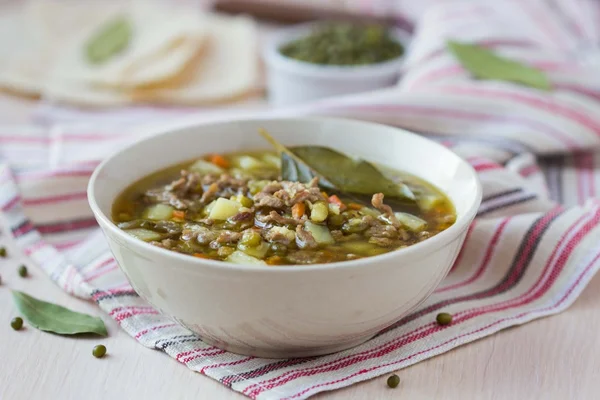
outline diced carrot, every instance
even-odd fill
[[[209,161],[219,167],[224,168],[229,168],[230,164],[229,161],[222,156],[218,154],[214,154],[210,156]]]
[[[342,207],[343,203],[339,198],[337,195],[332,195],[328,197],[329,203],[335,204]]]
[[[206,255],[201,253],[194,253],[193,256],[196,257],[206,259],[208,259],[211,258]]]
[[[276,265],[281,264],[282,258],[279,256],[275,255],[270,257],[266,260],[266,263],[269,265]]]
[[[296,219],[298,219],[302,217],[305,213],[305,205],[302,201],[301,203],[296,203],[292,208],[292,217]]]
[[[349,209],[354,210],[360,210],[364,207],[360,204],[356,203],[349,203],[348,206]]]
[[[173,218],[180,219],[185,219],[185,212],[180,210],[174,210],[172,214]]]

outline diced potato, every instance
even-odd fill
[[[244,155],[234,158],[234,163],[242,169],[244,170],[248,170],[265,168],[267,166],[263,162],[256,158],[251,156]]]
[[[241,245],[247,247],[255,247],[259,246],[263,242],[260,233],[257,232],[251,229],[249,229],[245,231],[244,232],[241,239],[239,240],[238,245]]]
[[[420,209],[427,212],[428,211],[441,204],[444,200],[441,196],[433,195],[423,195],[418,198],[417,202],[419,206]]]
[[[258,259],[238,250],[236,250],[224,260],[232,263],[244,265],[268,265],[263,261]]]
[[[209,203],[209,204],[205,206],[203,212],[205,215],[209,215],[214,207],[216,203],[216,199]]]
[[[340,206],[338,205],[333,203],[329,203],[328,206],[329,214],[334,215],[340,215]]]
[[[328,215],[329,210],[327,205],[324,201],[319,201],[312,206],[311,211],[310,219],[315,222],[322,222],[326,220]]]
[[[174,208],[168,205],[161,204],[157,204],[147,208],[144,212],[144,218],[155,220],[170,220],[173,214]]]
[[[135,228],[137,229],[133,229],[125,230],[125,232],[132,236],[136,238],[147,242],[160,240],[163,236],[161,234],[147,229],[139,228]]]
[[[263,161],[271,166],[276,168],[279,169],[281,168],[281,160],[279,156],[272,154],[265,154],[262,158]]]
[[[268,251],[270,246],[266,242],[262,241],[258,246],[250,246],[242,244],[238,244],[237,249],[241,251],[250,256],[254,257],[258,259],[263,259]]]
[[[189,168],[192,171],[204,174],[220,174],[224,172],[224,170],[218,166],[210,162],[200,159],[193,163]]]
[[[218,198],[215,202],[214,206],[210,210],[208,215],[210,219],[217,220],[225,220],[237,214],[242,206],[239,202],[223,198]]]
[[[424,220],[411,214],[406,213],[402,212],[396,212],[395,215],[399,222],[405,227],[409,230],[415,232],[420,232],[424,230],[427,226],[427,222]]]
[[[336,243],[332,236],[327,226],[315,224],[309,221],[308,220],[305,224],[306,230],[311,233],[316,242],[320,244],[331,244]]]

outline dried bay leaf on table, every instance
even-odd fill
[[[14,301],[18,309],[31,326],[43,331],[51,332],[62,335],[71,335],[87,333],[91,333],[103,336],[108,336],[106,328],[102,319],[85,314],[73,311],[58,305],[40,300],[19,291],[12,291]]]
[[[552,86],[550,80],[544,72],[535,68],[511,59],[500,56],[488,49],[474,44],[462,43],[454,41],[447,41],[447,48],[470,73],[476,78],[493,80],[506,81],[547,91],[551,90]]]

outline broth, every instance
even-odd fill
[[[381,171],[390,178],[407,186],[416,198],[416,203],[392,211],[381,194],[374,194],[370,204],[356,202],[356,197],[350,195],[326,193],[318,186],[318,182],[302,183],[280,180],[280,157],[273,151],[254,151],[209,156],[170,167],[152,174],[132,184],[118,197],[113,206],[112,217],[116,224],[132,236],[169,250],[197,257],[243,264],[280,265],[294,265],[336,262],[378,255],[411,245],[427,239],[448,228],[455,222],[455,210],[449,199],[436,188],[420,179],[402,172],[380,167]]]

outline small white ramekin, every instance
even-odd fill
[[[308,35],[314,27],[315,23],[308,23],[276,31],[267,42],[263,52],[263,56],[267,73],[267,86],[269,103],[274,106],[287,106],[324,98],[355,93],[365,92],[395,85],[399,79],[405,55],[389,61],[370,65],[352,66],[340,66],[320,65],[296,60],[282,55],[279,51],[280,47],[292,41]],[[391,30],[392,34],[405,47],[405,54],[408,48],[409,40],[408,35],[399,30]]]

